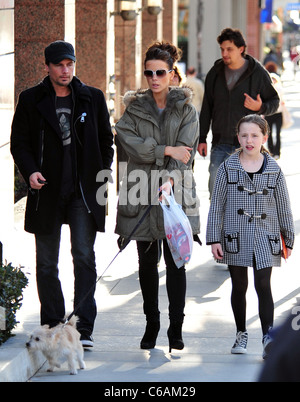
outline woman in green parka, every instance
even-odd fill
[[[150,87],[146,90],[130,91],[123,97],[126,108],[123,116],[116,125],[117,136],[129,158],[127,170],[123,179],[118,206],[116,233],[127,239],[151,202],[155,204],[134,234],[133,239],[137,241],[137,246],[139,261],[139,276],[147,323],[145,333],[141,341],[141,349],[154,349],[160,328],[160,316],[158,298],[159,283],[158,266],[161,239],[163,243],[163,253],[166,265],[167,289],[169,300],[169,310],[170,326],[168,330],[169,345],[170,349],[183,349],[182,328],[184,313],[186,289],[186,275],[184,265],[179,270],[175,264],[165,238],[163,213],[158,201],[158,188],[169,180],[173,186],[175,198],[182,206],[190,221],[194,234],[200,233],[199,206],[192,170],[192,163],[197,150],[199,131],[197,113],[191,102],[192,92],[187,88],[170,87],[169,84],[174,74],[174,64],[180,57],[180,50],[171,44],[164,42],[156,42],[150,46],[146,53],[144,64],[145,69],[144,74]]]

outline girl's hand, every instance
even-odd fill
[[[191,157],[191,155],[190,150],[191,152],[193,148],[192,148],[185,146],[175,146],[177,147],[166,146],[165,151],[165,155],[168,156],[172,157],[172,158],[177,160],[185,164],[187,164],[189,161]]]
[[[215,243],[217,244],[212,244],[211,246],[213,257],[218,260],[222,259],[223,257],[223,252],[222,247],[220,243]]]
[[[292,253],[292,249],[288,248],[286,248],[286,256],[285,258],[284,254],[282,250],[282,257],[286,259],[286,260],[290,257]]]

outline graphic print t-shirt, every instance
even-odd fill
[[[73,106],[72,98],[71,94],[65,97],[56,97],[56,112],[59,124],[61,130],[63,147],[64,152],[63,165],[63,173],[61,191],[61,195],[65,197],[71,195],[74,191],[74,181],[72,161],[71,146],[72,137],[71,136],[71,124],[72,104]]]

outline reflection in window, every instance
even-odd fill
[[[10,128],[14,107],[14,7],[14,1],[10,0],[0,0],[0,118],[2,123],[0,137],[0,147],[8,143],[10,135]]]

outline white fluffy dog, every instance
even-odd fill
[[[76,318],[74,317],[66,324],[60,324],[50,329],[48,325],[44,325],[36,329],[32,334],[26,345],[29,351],[36,351],[40,350],[47,359],[50,367],[47,371],[52,372],[55,367],[60,367],[60,364],[67,360],[70,372],[73,375],[77,374],[76,363],[78,362],[80,369],[86,368],[83,358],[84,353],[82,345],[80,341],[80,335],[76,328]]]

